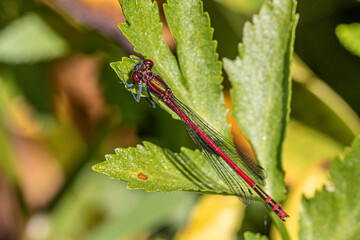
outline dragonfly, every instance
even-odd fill
[[[265,186],[266,172],[262,166],[249,156],[237,147],[229,140],[202,118],[194,111],[174,96],[173,92],[163,79],[152,70],[154,64],[152,60],[148,59],[143,59],[129,58],[140,62],[133,67],[131,78],[133,82],[127,83],[121,70],[116,65],[116,69],[122,77],[124,85],[129,89],[136,102],[140,102],[141,94],[144,85],[149,99],[147,99],[154,109],[156,106],[153,97],[161,101],[170,109],[177,114],[184,124],[189,134],[197,146],[206,157],[208,161],[217,174],[224,182],[232,193],[237,196],[244,202],[249,205],[253,200],[253,190],[280,219],[286,222],[286,217],[290,217],[277,202],[266,193],[259,185]],[[134,94],[133,87],[138,83],[138,92]]]

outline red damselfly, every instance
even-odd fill
[[[144,83],[146,88],[151,105],[155,108],[155,104],[152,97],[156,97],[180,117],[187,129],[189,134],[199,148],[206,157],[212,167],[233,193],[246,203],[250,203],[253,199],[252,190],[257,193],[262,200],[279,216],[281,220],[286,221],[285,218],[289,216],[282,208],[279,204],[274,201],[271,197],[257,185],[265,185],[265,170],[254,160],[239,149],[230,141],[212,127],[192,110],[174,96],[172,91],[162,78],[153,72],[152,68],[154,64],[152,60],[148,59],[143,60],[139,59],[134,60],[139,60],[138,64],[134,66],[132,74],[132,83],[127,83],[120,69],[116,66],[123,79],[124,83],[130,91],[137,102],[140,101],[142,86]],[[132,89],[132,87],[138,84],[138,92],[136,97]]]

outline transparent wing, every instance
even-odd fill
[[[267,174],[263,167],[252,158],[245,153],[237,147],[228,139],[215,129],[203,119],[196,113],[183,103],[175,97],[172,98],[176,104],[186,115],[192,121],[224,152],[227,156],[245,172],[248,176],[252,178],[256,183],[264,186],[266,184],[265,181]]]
[[[212,127],[192,110],[175,97],[172,97],[173,101],[185,114],[192,121],[223,151],[229,158],[251,178],[258,184],[265,185],[266,172],[258,163],[239,149],[219,132]],[[245,181],[208,145],[186,122],[182,119],[185,126],[191,137],[198,147],[207,158],[210,164],[219,176],[228,186],[231,192],[240,197],[245,203],[249,203],[253,201],[252,192]]]
[[[249,204],[253,201],[252,193],[248,187],[246,183],[227,163],[217,155],[217,153],[210,147],[206,143],[202,138],[198,137],[197,133],[183,121],[184,124],[189,134],[198,147],[206,157],[211,166],[228,187],[230,191],[240,198],[244,203]]]

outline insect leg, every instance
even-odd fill
[[[135,95],[132,89],[132,88],[135,84],[134,82],[129,84],[126,82],[124,76],[122,72],[118,67],[119,66],[115,66],[117,70],[121,75],[123,79],[123,80],[124,81],[119,83],[124,83],[124,86],[125,84],[128,89],[129,89],[133,96],[137,103],[138,101],[139,103],[141,94],[142,87],[142,83],[140,80],[139,85],[138,95],[136,97]]]
[[[153,108],[155,108],[156,107],[151,95],[149,91],[149,86],[146,87],[149,98],[150,99],[150,103],[151,103]]]

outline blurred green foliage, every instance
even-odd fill
[[[360,182],[358,177],[360,173],[360,138],[356,138],[351,147],[347,149],[343,160],[339,157],[334,158],[329,169],[330,177],[329,181],[326,186],[321,191],[317,192],[313,199],[303,199],[303,210],[301,214],[300,225],[300,239],[356,239],[360,232],[359,226],[360,212],[358,198],[358,186]],[[338,223],[334,226],[333,222]]]
[[[360,58],[350,54],[344,50],[336,36],[335,31],[336,27],[340,24],[346,24],[355,22],[359,22],[359,12],[360,6],[359,2],[353,0],[335,1],[326,1],[328,2],[318,1],[304,0],[299,2],[297,9],[301,16],[297,30],[296,36],[295,52],[310,66],[313,71],[331,87],[359,114],[360,110],[359,92],[360,84],[357,77],[360,76]]]
[[[0,36],[0,61],[9,64],[30,64],[36,62],[44,61],[60,57],[66,54],[68,47],[67,42],[62,38],[53,30],[37,15],[33,13],[28,13],[28,14],[14,21],[3,29],[2,30]]]
[[[121,237],[131,237],[135,239],[156,238],[172,239],[184,228],[192,215],[212,213],[216,206],[210,206],[207,212],[198,213],[191,209],[201,195],[182,192],[173,194],[149,193],[142,191],[128,191],[124,184],[92,171],[91,165],[104,161],[104,155],[112,152],[115,148],[132,146],[145,140],[178,153],[181,146],[195,148],[180,121],[173,120],[169,114],[160,108],[152,109],[146,101],[136,103],[108,64],[134,53],[116,26],[120,21],[112,22],[111,11],[99,8],[108,4],[115,15],[121,15],[119,5],[113,1],[103,1],[94,5],[81,1],[64,2],[48,1],[2,0],[0,4],[0,150],[0,190],[1,202],[0,211],[11,217],[0,219],[0,230],[2,239],[77,239],[81,238],[98,239],[117,239]],[[286,134],[284,148],[284,165],[288,175],[288,199],[285,206],[295,202],[292,197],[295,192],[300,190],[300,197],[311,186],[319,184],[314,178],[311,185],[305,184],[315,163],[326,163],[340,148],[350,144],[359,132],[360,93],[360,58],[354,54],[358,53],[356,34],[360,5],[358,1],[299,1],[298,10],[300,17],[296,33],[295,52],[301,60],[294,62],[292,76],[294,80],[290,117],[297,120],[296,124],[291,124]],[[204,2],[204,10],[208,12],[217,42],[216,49],[220,60],[225,57],[233,59],[237,56],[237,45],[241,41],[245,21],[251,21],[253,15],[259,11],[262,1],[244,0],[213,0]],[[347,201],[335,202],[337,196],[350,199],[349,193],[344,193],[340,186],[335,193],[325,189],[313,199],[303,201],[309,211],[301,213],[314,221],[306,224],[316,224],[327,219],[330,213],[320,207],[327,207],[327,200],[341,205],[351,212],[351,205],[345,206]],[[346,154],[344,161],[337,157],[331,165],[331,180],[336,187],[349,183],[357,178],[345,179],[352,171],[357,172],[358,139]],[[256,209],[247,211],[242,226],[237,226],[231,236],[249,230],[269,235],[268,229],[264,231],[263,211]],[[91,60],[95,65],[71,65],[96,56],[96,61]],[[287,229],[292,238],[299,237],[295,226]],[[267,239],[248,232],[245,239]],[[178,70],[164,69],[161,74],[175,74]],[[172,61],[189,61],[178,54]],[[312,228],[302,226],[302,234],[308,234]],[[226,91],[230,88],[230,83],[224,74]],[[359,192],[358,185],[354,183],[350,191]],[[300,203],[290,211],[300,211]],[[164,19],[162,6],[160,8],[160,19]],[[342,224],[342,219],[337,217],[336,224]],[[98,95],[86,95],[96,90]],[[202,228],[195,226],[198,234]],[[311,152],[317,152],[312,159]],[[344,177],[336,177],[337,172]],[[243,239],[243,233],[237,237]]]
[[[336,29],[336,33],[340,41],[344,46],[347,49],[355,55],[360,56],[360,23],[353,23],[351,24],[342,24],[338,25]]]

